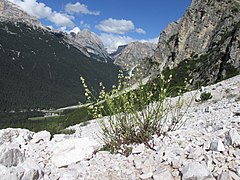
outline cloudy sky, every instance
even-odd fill
[[[187,8],[190,4],[191,0],[148,0],[71,0],[8,0],[10,1],[20,6],[20,7],[31,15],[35,16],[44,24],[51,27],[65,31],[69,31],[73,29],[76,31],[86,28],[95,33],[99,36],[109,51],[113,51],[119,46],[136,40],[149,41],[157,41],[160,33],[170,22],[178,20],[184,13]]]

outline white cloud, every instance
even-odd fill
[[[86,23],[82,20],[80,22],[81,27],[90,29],[90,25]]]
[[[55,25],[60,26],[73,27],[74,25],[74,24],[71,19],[74,19],[74,17],[66,15],[66,14],[59,13],[53,12],[51,16],[47,18],[47,19],[55,24]]]
[[[66,15],[68,14],[59,13],[55,11],[54,11],[43,3],[39,3],[35,0],[8,0],[11,2],[17,5],[23,10],[29,14],[29,15],[37,17],[39,19],[46,19],[58,26],[61,26],[72,27],[74,24],[72,20],[74,17]]]
[[[136,28],[136,30],[135,31],[140,34],[146,34],[146,31],[141,28]]]
[[[104,33],[102,33],[99,37],[102,41],[104,45],[107,49],[108,52],[111,53],[117,50],[118,46],[123,45],[125,45],[135,41],[146,42],[157,43],[158,41],[158,37],[153,39],[144,40],[139,39],[135,39],[131,37],[127,36],[116,35]]]
[[[146,43],[146,42],[153,43],[157,44],[159,40],[159,37],[157,37],[155,38],[142,40],[138,40],[141,42]]]
[[[96,25],[96,28],[102,31],[107,33],[120,34],[124,34],[135,29],[135,27],[132,21],[128,20],[120,19],[122,20],[119,20],[110,18],[106,20],[100,22],[100,24]]]
[[[131,42],[136,41],[134,39],[128,36],[122,36],[110,34],[102,33],[99,37],[102,41],[104,45],[107,49],[108,52],[110,53],[115,51],[118,47],[118,46],[127,44]]]
[[[90,11],[87,6],[87,5],[79,3],[79,2],[74,3],[76,4],[68,3],[65,7],[66,12],[67,12],[71,14],[77,13],[82,14],[96,15],[100,15],[100,12],[98,11]]]

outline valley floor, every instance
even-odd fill
[[[50,133],[44,131],[36,133],[21,129],[8,129],[0,130],[0,175],[1,179],[42,179],[51,180],[58,179],[62,180],[87,179],[155,179],[217,179],[221,180],[230,179],[240,179],[240,88],[240,75],[207,87],[201,88],[203,92],[210,92],[214,98],[203,102],[193,102],[186,116],[189,120],[180,130],[169,132],[163,140],[158,137],[154,137],[155,150],[147,149],[143,144],[137,145],[133,145],[133,150],[131,155],[127,157],[119,154],[111,154],[105,151],[99,151],[102,145],[100,138],[100,129],[95,119],[85,126],[77,125],[69,127],[76,130],[74,135],[55,135],[50,141]],[[187,102],[194,95],[199,96],[201,92],[194,91],[183,94]]]

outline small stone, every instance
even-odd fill
[[[233,152],[233,156],[236,158],[240,159],[240,150],[236,150]]]
[[[142,172],[145,174],[146,173],[152,172],[156,170],[154,165],[154,161],[150,158],[149,158],[147,159],[146,159],[142,165],[141,170],[142,168]]]
[[[240,136],[237,131],[236,129],[232,129],[226,134],[224,144],[227,145],[231,145],[235,147],[240,146]]]
[[[209,177],[210,177],[211,173],[210,172],[205,165],[203,165],[198,162],[192,162],[183,167],[182,172],[181,170],[182,175],[182,179],[185,180],[193,180],[191,179],[203,180]]]
[[[211,106],[207,106],[209,107],[206,107],[204,111],[208,113],[210,113],[214,110],[213,109]]]
[[[153,172],[148,173],[144,174],[143,174],[138,177],[143,180],[149,179],[153,176]]]
[[[216,151],[221,152],[225,151],[225,148],[221,140],[219,140],[211,142],[210,147],[209,149],[213,151]]]
[[[168,170],[164,168],[159,170],[155,172],[154,171],[153,178],[155,180],[174,180],[173,176],[172,175],[169,170]]]
[[[239,165],[233,160],[234,161],[229,162],[228,165],[228,169],[232,171],[235,171],[237,166]]]
[[[139,154],[143,152],[144,152],[145,148],[145,145],[144,144],[141,144],[137,145],[137,146],[133,148],[132,153],[133,154]]]
[[[33,139],[30,141],[33,143],[39,143],[41,141],[48,142],[50,140],[51,134],[47,131],[41,131],[37,133],[36,132],[33,136]]]
[[[173,158],[169,160],[170,162],[170,164],[173,168],[178,169],[182,166],[182,160],[179,158]]]
[[[190,152],[188,156],[189,159],[196,159],[200,156],[201,156],[203,152],[202,148],[195,148],[193,149],[194,148],[190,149]]]
[[[217,179],[220,180],[231,180],[232,179],[228,171],[224,171],[226,172],[223,172],[219,175]]]
[[[143,163],[141,158],[138,157],[134,159],[134,164],[136,168],[137,169],[141,169]]]
[[[236,173],[240,178],[240,167],[239,165],[236,169]]]
[[[232,171],[229,171],[229,173],[232,179],[235,180],[240,180],[240,178],[237,174]]]
[[[78,179],[78,175],[79,175],[77,171],[78,170],[72,169],[68,170],[66,170],[61,172],[59,180],[67,180],[74,179]]]

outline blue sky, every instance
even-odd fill
[[[160,33],[170,22],[178,20],[184,13],[191,2],[191,0],[148,0],[150,1],[142,0],[86,0],[12,0],[8,0],[20,6],[24,10],[30,14],[38,17],[43,24],[50,26],[56,29],[61,29],[67,31],[77,27],[81,30],[87,28],[91,31],[96,33],[101,39],[107,48],[111,51],[115,49],[119,45],[137,40],[156,41],[156,40]]]

